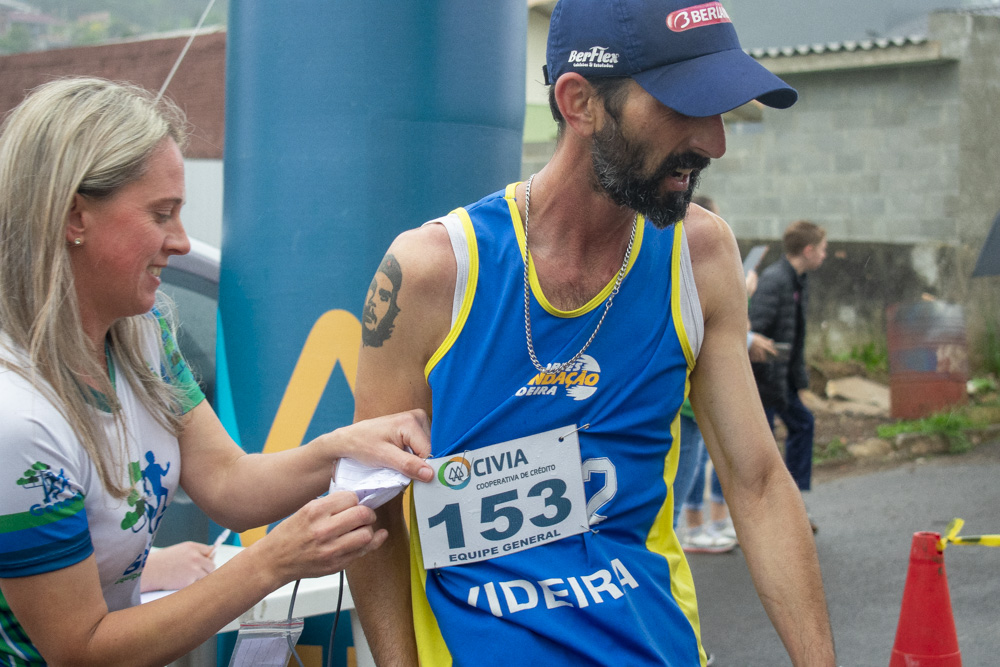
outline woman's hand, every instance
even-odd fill
[[[348,491],[339,491],[311,501],[278,525],[262,539],[247,549],[264,559],[264,567],[275,576],[275,588],[297,579],[323,576],[338,572],[354,560],[378,548],[386,539],[387,531],[374,529],[375,511],[358,503],[357,495]]]
[[[319,436],[305,446],[283,442],[276,452],[248,454],[232,441],[210,405],[204,402],[187,413],[180,441],[182,460],[181,485],[194,502],[215,522],[239,532],[283,519],[330,489],[337,461],[346,456],[369,466],[394,468],[413,479],[428,481],[434,476],[431,468],[422,459],[430,454],[429,421],[425,411],[415,410],[356,423]]]
[[[431,452],[429,419],[423,410],[418,409],[362,421],[320,437],[329,438],[328,445],[336,458],[350,458],[368,466],[393,468],[412,478],[426,482],[433,478],[433,470],[424,460]]]
[[[151,549],[141,576],[141,591],[177,590],[198,580],[215,569],[212,553],[213,547],[209,545],[188,541],[160,549]]]

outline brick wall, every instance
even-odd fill
[[[184,36],[18,54],[0,57],[0,110],[4,113],[18,104],[29,90],[47,81],[63,76],[80,75],[95,76],[134,83],[155,92],[159,90],[188,39]],[[191,135],[186,157],[222,159],[224,138],[225,71],[225,31],[197,35],[165,93],[185,110],[190,124]]]

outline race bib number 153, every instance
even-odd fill
[[[578,439],[575,424],[563,428],[477,449],[458,455],[427,460],[435,472],[435,478],[429,483],[414,482],[413,494],[425,570],[480,561],[515,553],[587,531],[588,523]]]

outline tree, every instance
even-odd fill
[[[34,44],[34,40],[29,30],[24,26],[19,24],[15,24],[8,30],[7,34],[0,38],[0,53],[7,54],[17,53],[32,50]]]

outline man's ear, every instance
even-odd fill
[[[84,238],[87,226],[87,222],[89,210],[89,202],[80,193],[75,193],[67,219],[65,234],[67,244],[74,245],[76,240]]]
[[[575,133],[588,138],[603,125],[605,112],[603,101],[597,94],[592,85],[582,76],[574,72],[569,72],[560,76],[555,85],[555,100],[567,124]]]

